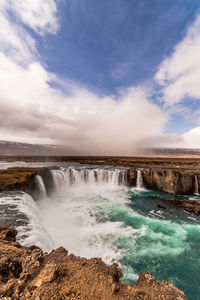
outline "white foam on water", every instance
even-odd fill
[[[156,210],[150,210],[149,213],[150,215],[162,217],[163,219],[163,216],[161,216],[165,213],[164,212],[160,210],[154,211]]]
[[[7,196],[0,197],[0,205],[7,205],[12,209],[24,214],[28,219],[28,224],[16,226],[18,232],[17,239],[22,245],[26,246],[30,246],[34,244],[40,247],[45,251],[49,251],[52,248],[50,236],[48,234],[45,230],[40,221],[40,212],[38,207],[36,203],[31,196],[23,192],[17,192]]]
[[[56,193],[53,198],[47,200],[43,199],[39,204],[41,213],[43,217],[43,225],[54,241],[53,247],[63,246],[71,253],[89,258],[94,257],[100,257],[106,262],[119,261],[125,255],[132,255],[134,259],[139,259],[145,255],[149,256],[178,255],[190,246],[186,243],[187,233],[187,229],[186,225],[175,223],[171,221],[158,219],[153,216],[144,216],[138,213],[128,206],[131,203],[128,197],[127,188],[122,186],[116,186],[107,183],[98,185],[90,182],[90,184],[81,183],[60,188],[60,192]],[[121,220],[127,219],[136,224],[142,224],[140,227],[128,226],[122,221],[120,221],[120,216],[124,216]],[[144,236],[144,244],[146,239],[151,241],[148,246],[137,244],[137,240],[142,238]],[[152,211],[152,213],[160,217],[161,211]]]
[[[111,184],[109,189],[107,185],[88,185],[83,184],[78,186],[73,186],[61,189],[50,201],[44,199],[39,203],[41,213],[43,217],[43,225],[51,236],[54,242],[54,247],[63,246],[71,253],[89,258],[96,257],[100,257],[108,263],[118,260],[122,254],[122,250],[117,247],[117,241],[121,238],[133,236],[138,232],[131,227],[127,226],[122,222],[116,221],[111,222],[106,216],[105,208],[104,207],[105,203],[109,203],[109,205],[125,205],[128,201],[125,196],[125,191],[116,187],[114,190]],[[96,212],[100,209],[102,205],[103,220],[100,220]]]
[[[194,217],[189,216],[187,218],[192,220],[195,221],[199,221]]]
[[[187,240],[188,232],[196,231],[197,235],[200,229],[200,225],[174,222],[169,220],[161,219],[160,215],[163,213],[161,210],[151,211],[149,215],[143,214],[133,210],[132,205],[134,203],[129,200],[131,190],[126,187],[126,170],[114,168],[88,168],[85,166],[70,166],[70,167],[51,170],[56,191],[54,195],[50,198],[45,197],[36,203],[31,197],[24,193],[19,200],[19,196],[5,200],[18,205],[19,210],[28,216],[29,222],[28,228],[25,226],[18,227],[19,233],[18,239],[25,245],[38,244],[44,251],[49,251],[60,246],[64,246],[69,252],[80,256],[89,258],[94,257],[100,257],[107,263],[117,262],[123,264],[123,259],[128,257],[128,261],[139,263],[146,257],[154,259],[160,258],[163,256],[178,256],[186,250],[190,251],[190,245]],[[122,265],[125,275],[128,280],[136,280],[138,275],[133,266]],[[144,191],[139,186],[140,190],[132,190],[135,198]]]

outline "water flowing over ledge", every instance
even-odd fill
[[[67,168],[61,168],[57,170],[51,170],[51,171],[53,178],[55,188],[57,189],[63,184],[67,186],[83,184],[102,184],[106,183],[115,186],[122,185],[126,185],[127,183],[127,169],[117,168],[107,169],[109,168],[99,168],[79,167],[75,167],[71,166]]]
[[[20,198],[19,195],[13,196],[13,201],[4,194],[2,200],[5,209],[12,217],[17,216],[14,221],[20,233],[19,238],[26,246],[37,244],[46,251],[50,251],[62,245],[71,253],[89,258],[94,257],[101,257],[105,262],[110,264],[114,261],[120,264],[124,275],[123,280],[128,283],[135,283],[141,270],[147,268],[155,273],[159,280],[172,278],[175,285],[184,290],[188,286],[192,286],[192,295],[198,294],[196,281],[198,264],[193,265],[196,246],[195,242],[199,235],[198,219],[191,215],[184,212],[178,212],[176,208],[170,209],[157,208],[157,197],[164,197],[158,193],[142,188],[146,186],[145,175],[146,169],[137,168],[131,169],[134,173],[134,181],[130,185],[130,168],[106,166],[101,167],[77,164],[63,167],[55,167],[35,170],[29,183],[28,192],[33,193],[35,201],[23,192]],[[181,269],[191,276],[186,283],[183,276],[179,274],[177,278],[170,275],[170,266],[176,266],[177,257],[179,257]],[[12,221],[6,218],[5,225]],[[187,264],[183,261],[187,257]],[[186,290],[189,296],[191,291]],[[22,199],[17,202],[17,197]],[[18,205],[23,202],[24,206]]]

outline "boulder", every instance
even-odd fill
[[[87,299],[94,300],[132,300],[153,300],[157,299],[170,300],[186,300],[184,293],[166,281],[158,282],[150,272],[142,272],[135,286],[127,285],[121,281],[122,273],[120,267],[116,264],[109,266],[104,263],[101,258],[95,258],[89,259],[77,257],[72,254],[68,255],[68,252],[62,247],[55,250],[50,253],[43,253],[41,249],[35,247],[25,248],[21,246],[20,248],[16,247],[15,236],[16,232],[9,228],[0,228],[0,299],[25,300],[47,300],[51,299],[56,300],[66,299],[70,300],[75,299],[83,300]]]

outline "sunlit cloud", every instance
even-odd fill
[[[176,45],[171,55],[164,60],[159,67],[156,75],[156,79],[159,84],[163,87],[163,99],[167,105],[172,105],[181,101],[186,97],[190,97],[196,99],[200,99],[200,86],[199,82],[200,74],[200,16],[198,16],[194,22],[194,23],[189,26],[186,35],[182,41]]]
[[[71,153],[111,155],[134,155],[146,147],[163,146],[168,147],[172,145],[181,146],[187,144],[190,140],[189,136],[195,133],[191,131],[183,135],[164,133],[164,129],[169,119],[171,112],[152,102],[152,94],[145,85],[133,86],[118,91],[118,95],[100,96],[84,86],[52,73],[47,70],[43,63],[43,59],[38,52],[37,43],[30,31],[33,30],[38,35],[55,34],[59,29],[59,21],[57,17],[57,10],[56,1],[45,1],[41,0],[33,1],[18,0],[20,1],[3,0],[0,4],[0,19],[1,23],[0,34],[0,80],[1,84],[0,95],[0,139],[37,143],[45,143],[61,145],[70,149]],[[185,95],[189,95],[186,84],[183,90],[175,89],[177,92],[173,94],[173,86],[180,80],[185,80],[185,76],[193,72],[193,59],[183,67],[181,57],[189,48],[194,46],[193,41],[198,40],[196,30],[192,30],[191,27],[182,43],[178,44],[171,56],[162,62],[155,78],[163,86],[163,98],[166,103],[171,105],[181,100]],[[114,70],[112,76],[119,79],[127,74],[127,65],[121,64]],[[182,46],[188,39],[192,41],[193,45]],[[189,93],[194,97],[195,93],[192,88]],[[15,18],[10,19],[10,11],[14,14]],[[192,26],[198,27],[198,19]]]

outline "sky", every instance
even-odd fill
[[[0,140],[59,145],[65,146],[69,154],[100,155],[133,155],[148,147],[167,147],[200,148],[200,0],[33,0],[0,0],[0,9]]]

